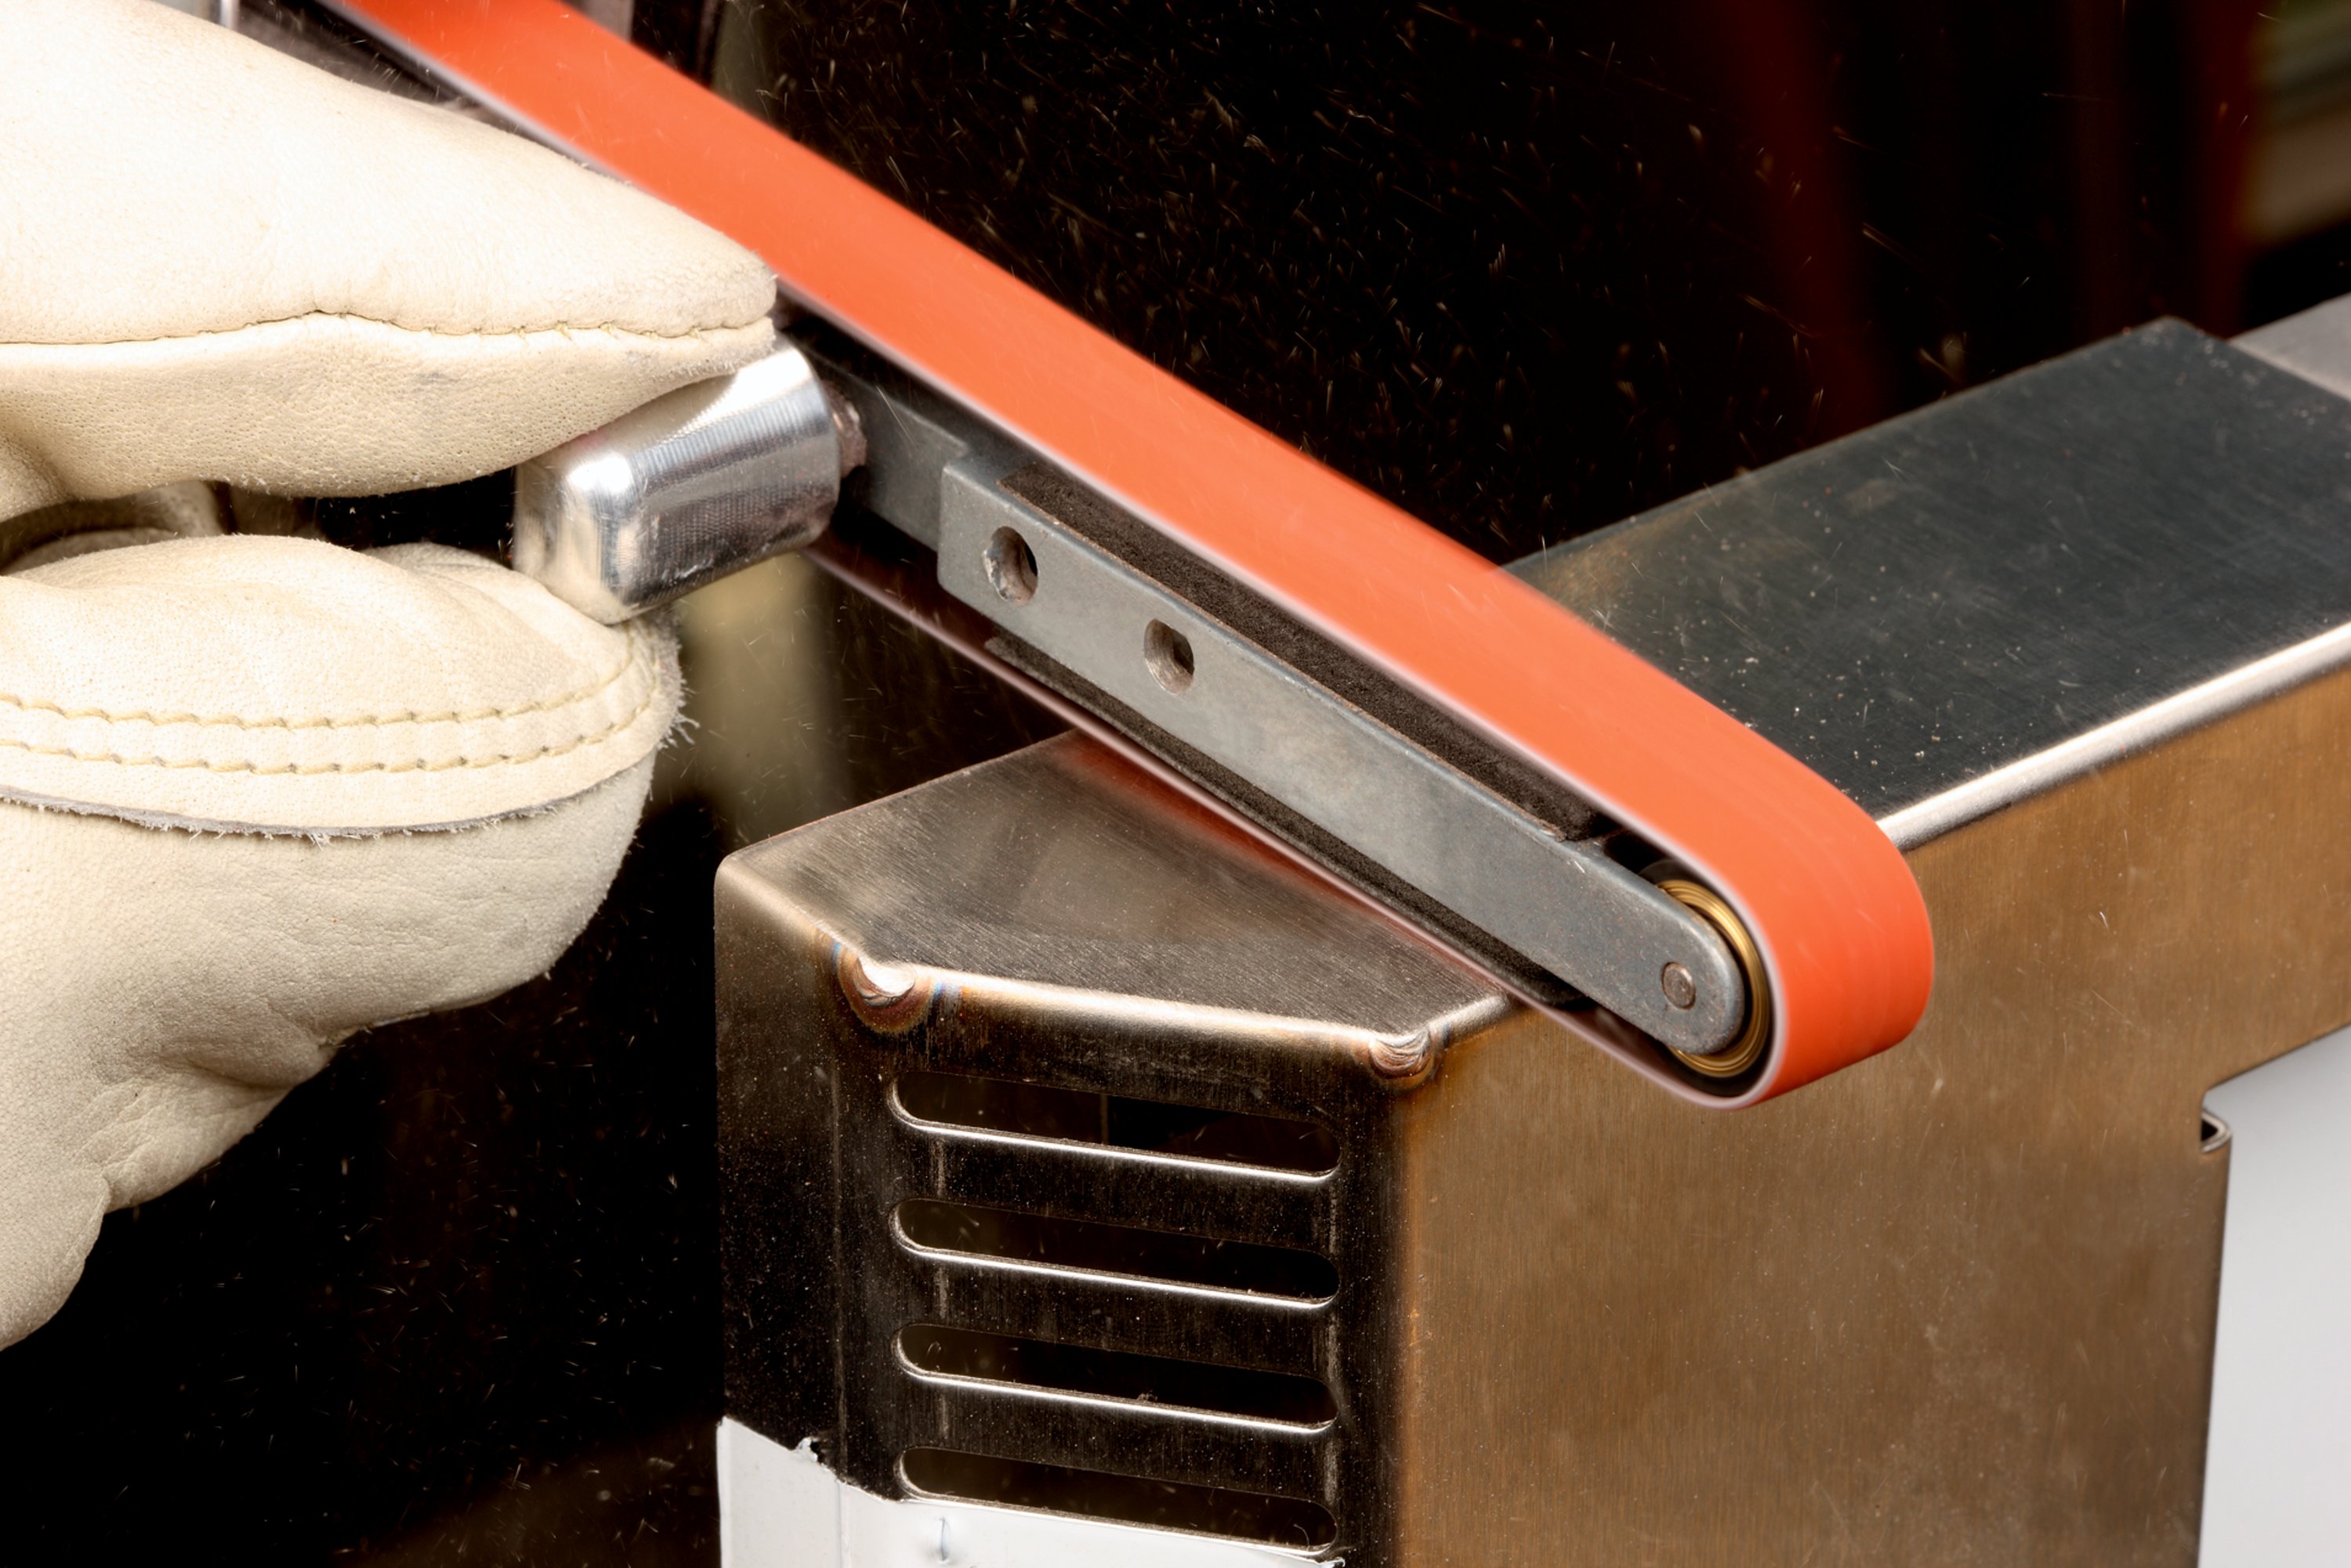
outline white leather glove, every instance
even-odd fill
[[[360,1027],[484,998],[548,968],[595,910],[628,842],[679,696],[672,643],[656,628],[596,626],[521,577],[464,552],[415,545],[364,555],[298,538],[213,536],[73,555],[0,578],[0,1344],[37,1328],[71,1291],[105,1211],[157,1196],[220,1155]],[[482,124],[349,85],[148,0],[0,0],[0,526],[55,532],[52,505],[204,479],[289,495],[353,495],[454,481],[510,465],[684,382],[725,371],[770,350],[773,280],[752,255],[649,199]]]

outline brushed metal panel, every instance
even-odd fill
[[[2351,404],[2298,375],[2175,321],[2161,321],[2019,372],[1519,562],[1510,570],[1805,761],[1872,814],[1906,849],[1981,814],[2351,660],[2351,533],[2341,523],[2351,480]]]
[[[1740,1117],[1713,1117],[1654,1092],[1527,1017],[1449,1050],[1429,1084],[1397,1105],[1402,1348],[1396,1562],[1434,1564],[2189,1563],[2195,1557],[2227,1158],[2199,1148],[2205,1088],[2351,1020],[2351,674],[2336,674],[1959,829],[1911,852],[1938,933],[1937,993],[1920,1030],[1894,1051]]]
[[[1206,812],[1149,789],[1150,810],[1135,810],[1131,768],[1092,746],[1061,738],[846,814],[742,852],[735,879],[799,909],[820,912],[828,929],[886,961],[1029,982],[1378,1034],[1412,1035],[1454,1011],[1492,1006],[1493,987],[1412,936],[1356,909],[1303,873],[1267,875],[1264,854],[1235,852],[1235,831]]]
[[[1082,1403],[1029,1394],[971,1404],[894,1371],[893,1334],[921,1320],[1315,1376],[1338,1405],[1317,1482],[1352,1564],[2189,1563],[2196,1551],[2228,1156],[2200,1148],[2206,1089],[2351,1020],[2351,671],[2335,673],[1969,824],[1910,853],[1938,932],[1939,987],[1921,1030],[1885,1056],[1739,1117],[1716,1117],[1654,1089],[1081,741],[1063,740],[778,841],[730,862],[721,922],[730,1138],[730,1404],[780,1441],[830,1433],[845,1474],[887,1490],[895,1453],[947,1433],[1015,1455],[1115,1454],[1136,1473],[1252,1476],[1247,1455],[1172,1413],[1104,1424]],[[1311,1224],[1345,1284],[1320,1307],[908,1257],[886,1222],[899,1197],[965,1195],[1122,1216],[1160,1229],[1196,1226],[1259,1181],[1271,1219],[1295,1198],[1297,1177],[1218,1174],[1186,1197],[1172,1164],[1044,1144],[1029,1166],[984,1181],[953,1130],[914,1131],[886,1108],[892,1073],[960,1071],[1324,1121],[1342,1150]],[[919,1026],[857,1004],[841,943],[940,990]],[[769,1238],[799,1231],[823,1281],[763,1276]],[[1412,1077],[1375,1077],[1388,1040],[1435,1053]],[[1296,1238],[1296,1214],[1248,1234]],[[827,1350],[804,1360],[811,1310]]]
[[[720,872],[718,921],[728,1414],[788,1447],[810,1437],[841,1476],[884,1495],[904,1492],[903,1454],[935,1448],[1172,1483],[1236,1488],[1327,1509],[1340,1531],[1328,1554],[1377,1563],[1389,1539],[1394,1316],[1392,1112],[1449,1041],[1503,1024],[1515,1008],[1470,970],[1085,741],[1065,737],[738,852]],[[909,1120],[896,1084],[914,1073],[966,1073],[1321,1125],[1334,1153],[1317,1175]],[[1270,1430],[1244,1413],[1074,1397],[1033,1386],[924,1375],[899,1355],[900,1331],[918,1322],[1312,1378],[1331,1395],[1329,1422]],[[1335,1291],[1303,1299],[1263,1280],[1212,1286],[1095,1270],[1085,1260],[918,1249],[893,1218],[908,1199],[1125,1224],[1230,1248],[1307,1248],[1327,1261]],[[1562,1031],[1553,1050],[1595,1055]]]

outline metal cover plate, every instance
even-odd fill
[[[2345,653],[2326,639],[2351,618],[2351,403],[2180,323],[2163,321],[2015,375],[1516,564],[1512,570],[1797,756],[1910,844],[2329,666]],[[2289,669],[2249,672],[2259,661],[2299,651]],[[2030,767],[2062,751],[2062,769]]]
[[[1418,1036],[1436,1019],[1499,1007],[1492,986],[1413,936],[1340,899],[1204,810],[1170,800],[1147,818],[1123,803],[1139,787],[1136,769],[1096,747],[1063,737],[745,851],[742,864],[795,904],[823,910],[840,936],[881,960],[1221,1009],[1318,1021],[1377,1035]]]

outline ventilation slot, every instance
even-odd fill
[[[934,1448],[915,1448],[901,1456],[901,1473],[909,1490],[929,1496],[1089,1517],[1104,1521],[1236,1538],[1295,1549],[1316,1550],[1330,1544],[1337,1534],[1332,1513],[1314,1502],[1225,1489],[1178,1483]]]
[[[1057,1268],[1123,1275],[1212,1289],[1320,1302],[1336,1295],[1337,1271],[1328,1260],[1313,1253],[1271,1246],[926,1199],[908,1199],[894,1212],[901,1235],[915,1248]]]
[[[1336,1144],[1329,1131],[1309,1122],[931,1071],[901,1075],[895,1087],[899,1107],[909,1118],[918,1122],[1317,1175],[1335,1169]]]
[[[1327,1387],[1310,1377],[1050,1342],[920,1322],[900,1333],[900,1353],[909,1366],[923,1373],[1176,1409],[1313,1427],[1330,1424],[1337,1411]]]

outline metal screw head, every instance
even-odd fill
[[[1668,1003],[1677,1009],[1687,1009],[1693,1007],[1698,998],[1697,984],[1689,970],[1679,962],[1670,962],[1663,967],[1660,975],[1661,990]]]

